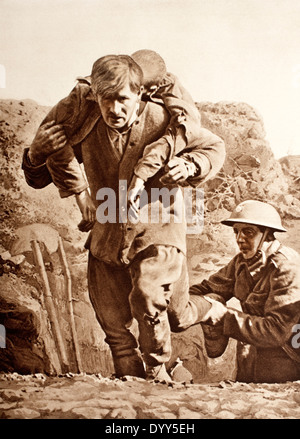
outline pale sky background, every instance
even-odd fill
[[[130,53],[143,48],[155,50],[161,54],[165,60],[169,71],[176,74],[197,102],[206,101],[214,102],[225,101],[246,102],[255,108],[263,118],[269,142],[277,158],[289,154],[300,154],[300,0],[0,0],[0,99],[32,99],[42,105],[52,105],[68,94],[73,87],[77,76],[90,74],[93,62],[101,56],[112,53]]]

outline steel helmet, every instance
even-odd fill
[[[232,227],[234,223],[243,223],[266,227],[281,232],[286,232],[286,229],[282,225],[280,216],[276,209],[272,206],[270,204],[259,201],[253,200],[248,200],[239,204],[234,210],[228,219],[221,221],[221,223]]]

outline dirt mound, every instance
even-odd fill
[[[274,206],[280,213],[284,222],[300,219],[299,179],[293,178],[291,168],[283,168],[282,163],[276,160],[269,144],[265,139],[266,135],[262,118],[254,108],[245,103],[231,102],[220,102],[216,104],[206,102],[197,104],[200,112],[203,126],[220,136],[225,141],[227,156],[223,167],[216,177],[205,184],[205,220],[204,241],[214,247],[217,241],[220,250],[227,251],[230,232],[219,225],[219,221],[229,216],[233,208],[239,203],[248,199],[253,199],[268,202]],[[231,249],[235,249],[235,245],[232,241]]]
[[[285,175],[288,182],[290,194],[299,199],[300,199],[300,155],[296,155],[294,156],[286,156],[280,159],[279,158],[279,162]]]
[[[63,238],[63,245],[66,250],[72,283],[73,302],[77,334],[80,340],[83,369],[92,372],[98,371],[99,366],[105,375],[112,371],[110,354],[104,340],[104,336],[97,322],[87,294],[86,275],[86,264],[87,256],[84,246],[86,235],[79,232],[77,226],[80,220],[80,215],[73,197],[63,200],[59,197],[57,189],[52,185],[40,190],[31,189],[25,181],[21,165],[24,148],[29,146],[41,121],[50,108],[40,106],[29,100],[23,101],[7,100],[0,102],[0,130],[1,216],[0,245],[1,266],[0,323],[6,327],[6,349],[0,349],[0,370],[17,371],[22,373],[43,372],[51,374],[61,372],[61,361],[55,354],[57,347],[54,341],[53,333],[45,305],[44,286],[31,250],[28,235],[26,249],[24,245],[24,232],[21,237],[19,231],[32,226],[30,236],[42,244],[43,256],[55,307],[57,311],[71,372],[78,370],[74,358],[74,341],[70,332],[70,316],[68,312],[68,302],[62,272],[62,266],[57,253],[49,251],[50,230]],[[20,258],[19,252],[26,256]]]
[[[284,216],[298,217],[300,205],[298,198],[294,197],[288,181],[279,161],[275,159],[269,144],[265,139],[266,135],[262,119],[255,109],[245,103],[221,102],[216,104],[206,103],[198,104],[204,126],[220,136],[226,143],[227,156],[222,170],[218,176],[207,184],[208,195],[207,200],[207,207],[209,211],[222,207],[230,210],[238,203],[247,199],[253,198],[273,203]],[[290,196],[288,200],[284,200],[279,196],[283,193]]]

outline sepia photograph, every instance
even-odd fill
[[[300,0],[0,0],[1,53],[0,58],[0,405],[0,420],[99,420],[99,433],[115,437],[159,437],[165,434],[198,437],[202,430],[201,420],[221,420],[300,419]]]

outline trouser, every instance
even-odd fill
[[[236,380],[241,382],[272,383],[277,383],[289,381],[295,381],[300,379],[300,364],[291,359],[281,347],[269,348],[257,348],[251,345],[237,341],[237,375]]]
[[[190,296],[186,258],[177,248],[171,246],[153,245],[138,254],[128,268],[113,266],[98,260],[90,254],[88,266],[88,278],[90,299],[95,310],[97,318],[106,335],[106,341],[111,349],[116,376],[129,375],[144,376],[143,362],[150,367],[167,362],[171,355],[171,331],[178,332],[198,323],[211,306],[202,296]],[[137,341],[129,329],[133,317],[137,320],[139,332],[139,347],[143,357],[143,361],[139,354]]]

